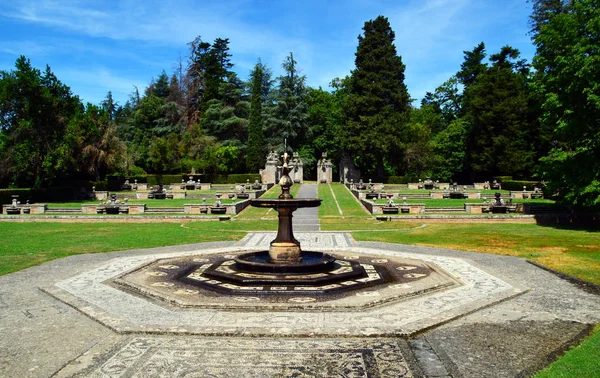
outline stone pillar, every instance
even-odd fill
[[[342,157],[339,164],[340,180],[341,183],[347,184],[353,181],[356,183],[360,180],[361,174],[360,170],[355,167],[352,159],[349,154],[345,153]]]
[[[327,153],[323,151],[322,155],[322,159],[319,160],[317,166],[317,183],[325,183],[330,184],[332,181],[332,169],[333,165],[327,158]]]
[[[279,160],[275,152],[271,152],[267,157],[266,163],[265,165],[265,169],[261,171],[262,182],[265,184],[277,184],[277,172]]]
[[[294,183],[298,183],[302,184],[303,182],[303,162],[301,158],[299,158],[298,153],[294,151],[293,155],[293,159],[291,164],[292,168],[290,172],[290,176]]]

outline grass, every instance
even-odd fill
[[[545,368],[534,376],[536,378],[559,378],[582,377],[600,377],[600,325],[597,325],[594,330],[591,336],[586,339],[579,345],[570,350],[562,357]]]
[[[359,241],[375,241],[416,245],[522,257],[534,261],[550,268],[596,284],[600,285],[600,233],[583,230],[558,229],[534,224],[486,223],[428,223],[423,227],[411,227],[399,222],[366,223],[363,230],[353,232],[353,237]],[[339,223],[327,224],[327,229],[341,228]],[[395,223],[400,223],[398,230],[394,230]]]
[[[29,223],[17,223],[1,222],[0,229],[10,236],[11,242],[0,244],[0,275],[9,273],[46,262],[54,259],[76,254],[95,253],[132,249],[215,241],[233,241],[241,239],[248,231],[267,230],[275,230],[277,226],[276,222],[237,222],[145,223],[55,223],[51,222]]]
[[[344,185],[337,183],[333,183],[329,185],[320,184],[318,187],[318,197],[324,200],[319,208],[319,218],[338,217],[346,218],[351,217],[370,217],[370,215],[360,204],[354,196]],[[339,213],[338,205],[342,210],[342,214]]]

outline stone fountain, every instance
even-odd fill
[[[299,241],[294,238],[292,222],[292,213],[299,208],[310,207],[318,207],[321,203],[321,199],[294,199],[290,192],[293,182],[289,175],[290,170],[289,165],[289,156],[286,151],[283,156],[282,176],[279,182],[282,192],[278,198],[274,199],[252,199],[250,204],[254,207],[272,208],[278,212],[278,230],[276,238],[271,242],[268,254],[261,252],[241,256],[235,261],[243,265],[247,263],[254,265],[258,264],[262,268],[272,271],[279,270],[278,266],[283,265],[291,265],[306,266],[316,262],[318,265],[325,260],[330,260],[323,257],[324,255],[320,253],[311,253],[309,260],[302,252]]]

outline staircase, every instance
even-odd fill
[[[465,213],[465,209],[462,207],[427,207],[426,205],[425,209],[425,213]]]
[[[428,192],[426,193],[413,193],[405,194],[399,193],[398,195],[398,199],[401,199],[405,197],[407,200],[411,199],[429,199],[431,198],[429,193]]]
[[[176,213],[181,214],[185,213],[185,211],[183,207],[157,207],[153,208],[146,208],[144,212],[146,214],[169,214]]]
[[[45,213],[45,214],[56,215],[65,215],[82,214],[82,212],[81,208],[48,208]]]

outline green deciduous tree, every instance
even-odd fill
[[[346,124],[343,137],[345,150],[352,154],[358,166],[366,173],[376,173],[383,176],[384,161],[398,163],[402,160],[403,142],[403,127],[408,123],[410,100],[404,80],[405,67],[400,56],[397,55],[394,43],[395,36],[386,17],[380,16],[373,20],[366,22],[363,28],[364,35],[359,35],[355,62],[356,66],[352,73],[348,83],[349,94],[344,109]]]
[[[532,86],[542,101],[540,125],[554,130],[555,145],[550,154],[542,160],[544,177],[547,181],[549,191],[557,196],[560,201],[580,207],[600,207],[600,104],[600,6],[596,0],[559,1],[555,0],[535,0],[531,20],[533,40],[537,50],[532,64],[536,70]]]
[[[44,72],[32,67],[29,60],[22,56],[16,60],[15,71],[0,71],[0,125],[4,138],[4,147],[0,154],[0,158],[4,163],[0,165],[6,169],[0,173],[3,178],[21,186],[45,186],[55,177],[68,169],[68,160],[65,155],[71,153],[65,145],[65,134],[68,123],[77,113],[82,111],[82,106],[78,97],[73,96],[69,88],[58,80],[48,66]]]
[[[530,132],[528,121],[528,99],[526,85],[526,66],[524,61],[515,60],[520,56],[518,50],[505,45],[498,54],[494,54],[490,58],[492,65],[483,72],[478,74],[476,79],[466,90],[469,104],[467,110],[466,116],[470,123],[470,129],[468,146],[470,167],[476,179],[485,179],[495,175],[513,175],[519,177],[529,177],[533,167],[533,155],[529,138]]]

